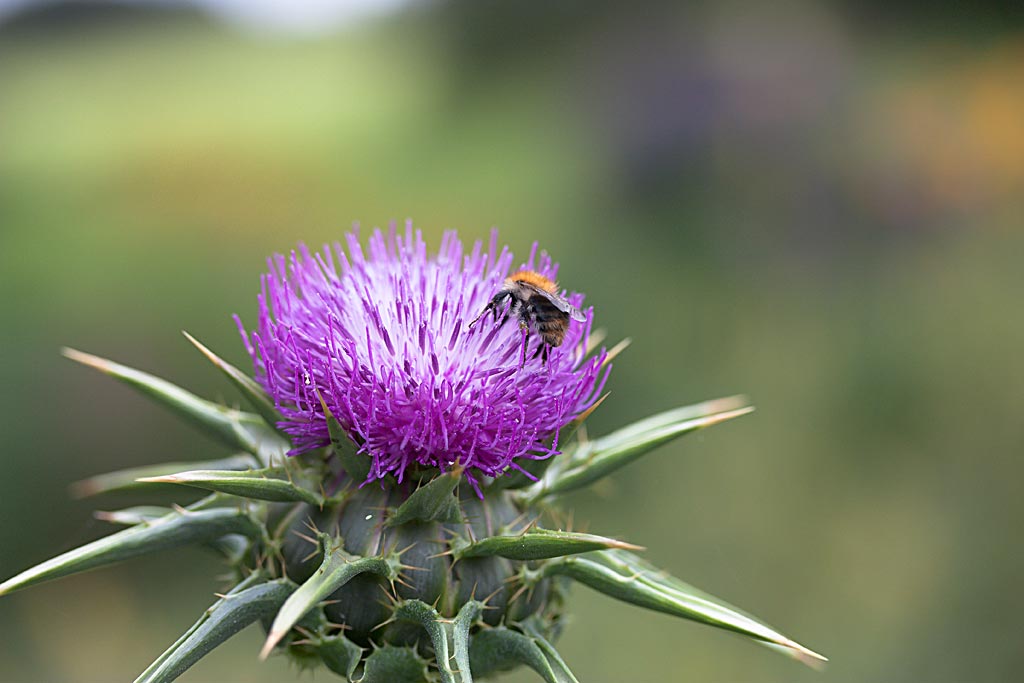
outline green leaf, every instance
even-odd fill
[[[602,438],[609,441],[614,437],[625,440],[639,436],[686,421],[725,413],[737,410],[749,408],[749,401],[747,397],[742,395],[736,395],[675,408],[655,414],[632,423]],[[585,459],[587,455],[582,455],[577,459]]]
[[[185,510],[177,511],[153,521],[135,526],[97,540],[44,562],[0,584],[0,595],[43,582],[111,564],[161,550],[179,547],[186,544],[207,542],[229,534],[241,534],[252,537],[259,537],[260,527],[248,514],[236,508],[214,508],[200,511]]]
[[[321,533],[319,537],[324,553],[324,558],[318,570],[290,596],[276,616],[260,655],[261,659],[265,659],[290,629],[311,610],[357,575],[364,573],[371,573],[390,579],[397,578],[397,569],[387,559],[375,557],[362,557],[351,555],[340,549],[332,549],[333,540],[329,535]]]
[[[495,478],[485,489],[489,491],[512,490],[528,487],[538,482],[547,471],[559,455],[553,455],[540,459],[531,459],[523,458],[517,464],[520,469],[508,467],[503,475]]]
[[[411,521],[457,523],[463,521],[462,511],[454,491],[461,479],[462,468],[455,468],[433,478],[430,482],[414,491],[387,519],[386,526],[397,526]]]
[[[441,683],[456,683],[455,674],[451,668],[447,632],[441,616],[434,608],[419,600],[407,600],[395,606],[394,619],[398,621],[410,621],[418,624],[427,632],[434,649],[436,662],[441,678]]]
[[[358,453],[358,447],[332,414],[322,396],[318,394],[327,422],[330,437],[333,449],[338,458],[340,464],[347,474],[356,482],[364,482],[368,478],[371,466],[371,458],[367,455]]]
[[[327,668],[351,681],[362,657],[362,649],[340,633],[332,636],[321,636],[316,640],[318,653]]]
[[[129,385],[185,418],[214,437],[233,448],[239,448],[260,457],[261,461],[268,464],[274,459],[283,458],[289,447],[288,443],[279,437],[258,415],[228,408],[201,398],[165,380],[93,355],[66,348],[62,352],[68,358],[94,368]]]
[[[470,660],[470,632],[472,628],[478,621],[485,606],[483,602],[470,599],[460,610],[453,621],[452,629],[453,651],[453,656],[462,679],[462,683],[473,683],[472,671]]]
[[[286,579],[280,579],[263,583],[253,582],[247,579],[208,609],[206,613],[176,642],[136,679],[135,683],[171,683],[200,659],[229,638],[253,622],[264,619],[272,615],[295,589],[295,585]]]
[[[290,478],[286,466],[276,466],[258,470],[241,471],[223,470],[196,470],[140,479],[143,483],[161,483],[185,485],[247,498],[277,502],[304,502],[317,507],[322,505],[323,499],[320,495],[294,483]]]
[[[613,361],[617,356],[629,347],[632,343],[632,338],[626,337],[619,341],[615,346],[608,350],[607,354],[603,362],[602,367]]]
[[[171,508],[156,506],[135,506],[116,511],[94,511],[94,517],[109,523],[130,526],[152,522],[175,511]],[[229,534],[203,543],[202,545],[216,552],[226,559],[231,565],[236,565],[252,547],[252,542],[244,536],[237,534]],[[186,509],[193,510],[214,506],[221,500],[210,500],[211,497],[195,504]]]
[[[549,562],[540,571],[543,576],[565,575],[611,597],[642,607],[740,633],[781,650],[806,664],[813,665],[828,661],[825,657],[810,650],[790,639],[754,617],[663,572],[631,553],[619,550],[609,550]]]
[[[559,657],[553,662],[535,638],[504,627],[480,630],[473,637],[470,649],[471,666],[477,676],[484,677],[498,671],[505,671],[524,664],[535,671],[548,683],[579,683]]]
[[[532,637],[537,645],[548,659],[548,663],[558,676],[567,683],[579,683],[576,678],[555,648],[534,625],[535,616],[522,624],[522,626],[527,634]]]
[[[172,508],[160,506],[135,506],[116,511],[94,511],[94,517],[100,520],[119,525],[130,526],[154,522],[160,518],[175,512]]]
[[[176,649],[190,637],[202,624],[213,610],[222,602],[218,601],[204,612],[200,619],[195,623],[152,663],[140,676],[141,678],[149,674],[156,669],[165,661],[173,655]],[[224,595],[221,599],[237,594],[249,588],[267,582],[267,577],[260,571],[256,571],[243,579]]]
[[[231,381],[265,422],[287,440],[288,435],[276,426],[285,419],[277,409],[273,401],[260,384],[251,377],[215,354],[208,348],[193,337],[187,331],[182,331],[184,336]]]
[[[569,443],[579,429],[596,409],[607,399],[610,394],[606,392],[586,410],[580,414],[559,431],[559,444],[564,444]]]
[[[253,547],[254,542],[244,536],[237,534],[229,534],[204,543],[203,546],[221,555],[227,562],[230,566],[239,566],[246,557]]]
[[[428,674],[427,663],[411,648],[386,645],[382,647],[375,649],[367,659],[364,669],[364,674],[358,683],[429,683],[430,679]]]
[[[546,559],[603,549],[618,548],[642,549],[637,546],[613,539],[584,533],[533,528],[520,534],[491,536],[454,550],[453,555],[459,559],[474,557],[498,556],[513,560],[528,561]]]
[[[724,399],[674,410],[651,417],[595,440],[580,445],[573,453],[567,465],[552,472],[528,491],[529,501],[535,502],[547,497],[559,495],[589,485],[638,459],[655,448],[688,433],[753,412],[753,407],[733,407],[738,402],[734,399]]]
[[[241,453],[225,458],[199,462],[178,462],[158,464],[126,469],[94,476],[71,485],[71,492],[77,499],[110,492],[147,488],[152,486],[138,481],[140,479],[160,476],[191,469],[242,470],[247,470],[258,464],[254,457],[247,453]]]

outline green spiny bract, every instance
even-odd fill
[[[236,584],[138,678],[137,683],[171,682],[219,644],[252,623],[259,622],[268,634],[264,653],[284,652],[303,666],[322,665],[349,681],[400,683],[418,681],[467,682],[526,664],[550,683],[577,680],[551,644],[561,631],[568,581],[576,581],[625,602],[738,632],[812,665],[824,659],[752,617],[652,567],[630,551],[637,548],[605,537],[547,528],[540,513],[564,493],[591,484],[669,440],[751,411],[736,397],[667,411],[597,439],[574,441],[533,483],[527,477],[494,480],[478,496],[460,480],[458,469],[433,476],[424,469],[415,483],[358,486],[341,463],[359,466],[349,443],[340,439],[322,453],[285,459],[287,445],[259,415],[217,405],[152,376],[91,355],[69,350],[65,354],[129,384],[192,421],[239,453],[216,461],[149,467],[102,475],[74,485],[80,496],[173,484],[203,488],[211,494],[181,509],[140,506],[96,516],[128,528],[47,561],[0,584],[0,595],[41,582],[185,544],[200,544],[223,556],[236,577]],[[201,346],[228,377],[245,376]],[[262,399],[255,386],[235,383],[254,404]],[[326,482],[345,481],[336,492],[325,491]]]
[[[751,411],[742,399],[724,399],[667,411],[590,441],[577,430],[598,405],[611,360],[623,347],[596,350],[592,308],[580,313],[582,295],[566,294],[544,312],[547,322],[567,305],[577,312],[554,352],[528,330],[538,313],[526,307],[518,328],[500,321],[473,329],[463,322],[482,310],[511,268],[511,253],[478,245],[466,256],[455,235],[446,235],[437,258],[429,260],[419,234],[372,235],[368,259],[351,236],[348,257],[340,250],[275,259],[264,281],[259,331],[243,336],[257,372],[253,379],[190,338],[252,405],[253,413],[218,405],[151,375],[69,349],[65,354],[131,385],[217,438],[235,453],[214,461],[160,465],[102,475],[74,486],[79,495],[96,495],[120,489],[176,486],[204,490],[207,496],[183,507],[141,506],[99,514],[100,518],[127,528],[24,571],[0,585],[0,595],[41,582],[185,544],[199,544],[221,555],[232,569],[233,585],[137,679],[137,683],[170,682],[233,634],[257,621],[268,634],[260,656],[282,653],[303,667],[324,666],[349,681],[368,683],[464,683],[525,664],[549,683],[577,681],[552,644],[562,630],[568,585],[576,581],[624,602],[734,631],[809,663],[824,659],[735,608],[650,566],[622,541],[561,528],[557,499],[599,480],[669,440]],[[525,267],[551,283],[557,269],[547,256],[532,254]]]

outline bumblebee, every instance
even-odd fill
[[[531,327],[540,335],[541,343],[533,357],[541,356],[542,362],[546,364],[550,347],[559,347],[564,339],[570,319],[585,323],[586,317],[558,293],[559,289],[556,283],[534,271],[521,270],[506,278],[501,288],[484,309],[468,326],[472,327],[490,311],[497,320],[501,310],[506,311],[499,324],[503,325],[512,316],[518,317],[520,327],[526,334],[524,341],[524,361]],[[506,309],[506,301],[510,301]]]

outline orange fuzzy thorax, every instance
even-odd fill
[[[515,273],[508,277],[506,282],[511,284],[517,282],[528,284],[551,294],[556,294],[558,290],[558,284],[536,272],[527,270],[523,270]]]

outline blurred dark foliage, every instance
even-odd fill
[[[180,23],[210,21],[207,14],[198,8],[183,4],[164,2],[154,2],[146,4],[136,4],[98,0],[68,0],[31,4],[14,13],[0,25],[0,33],[9,37],[32,36],[44,39],[70,34],[79,34],[97,30],[133,30],[165,25],[169,22]]]

